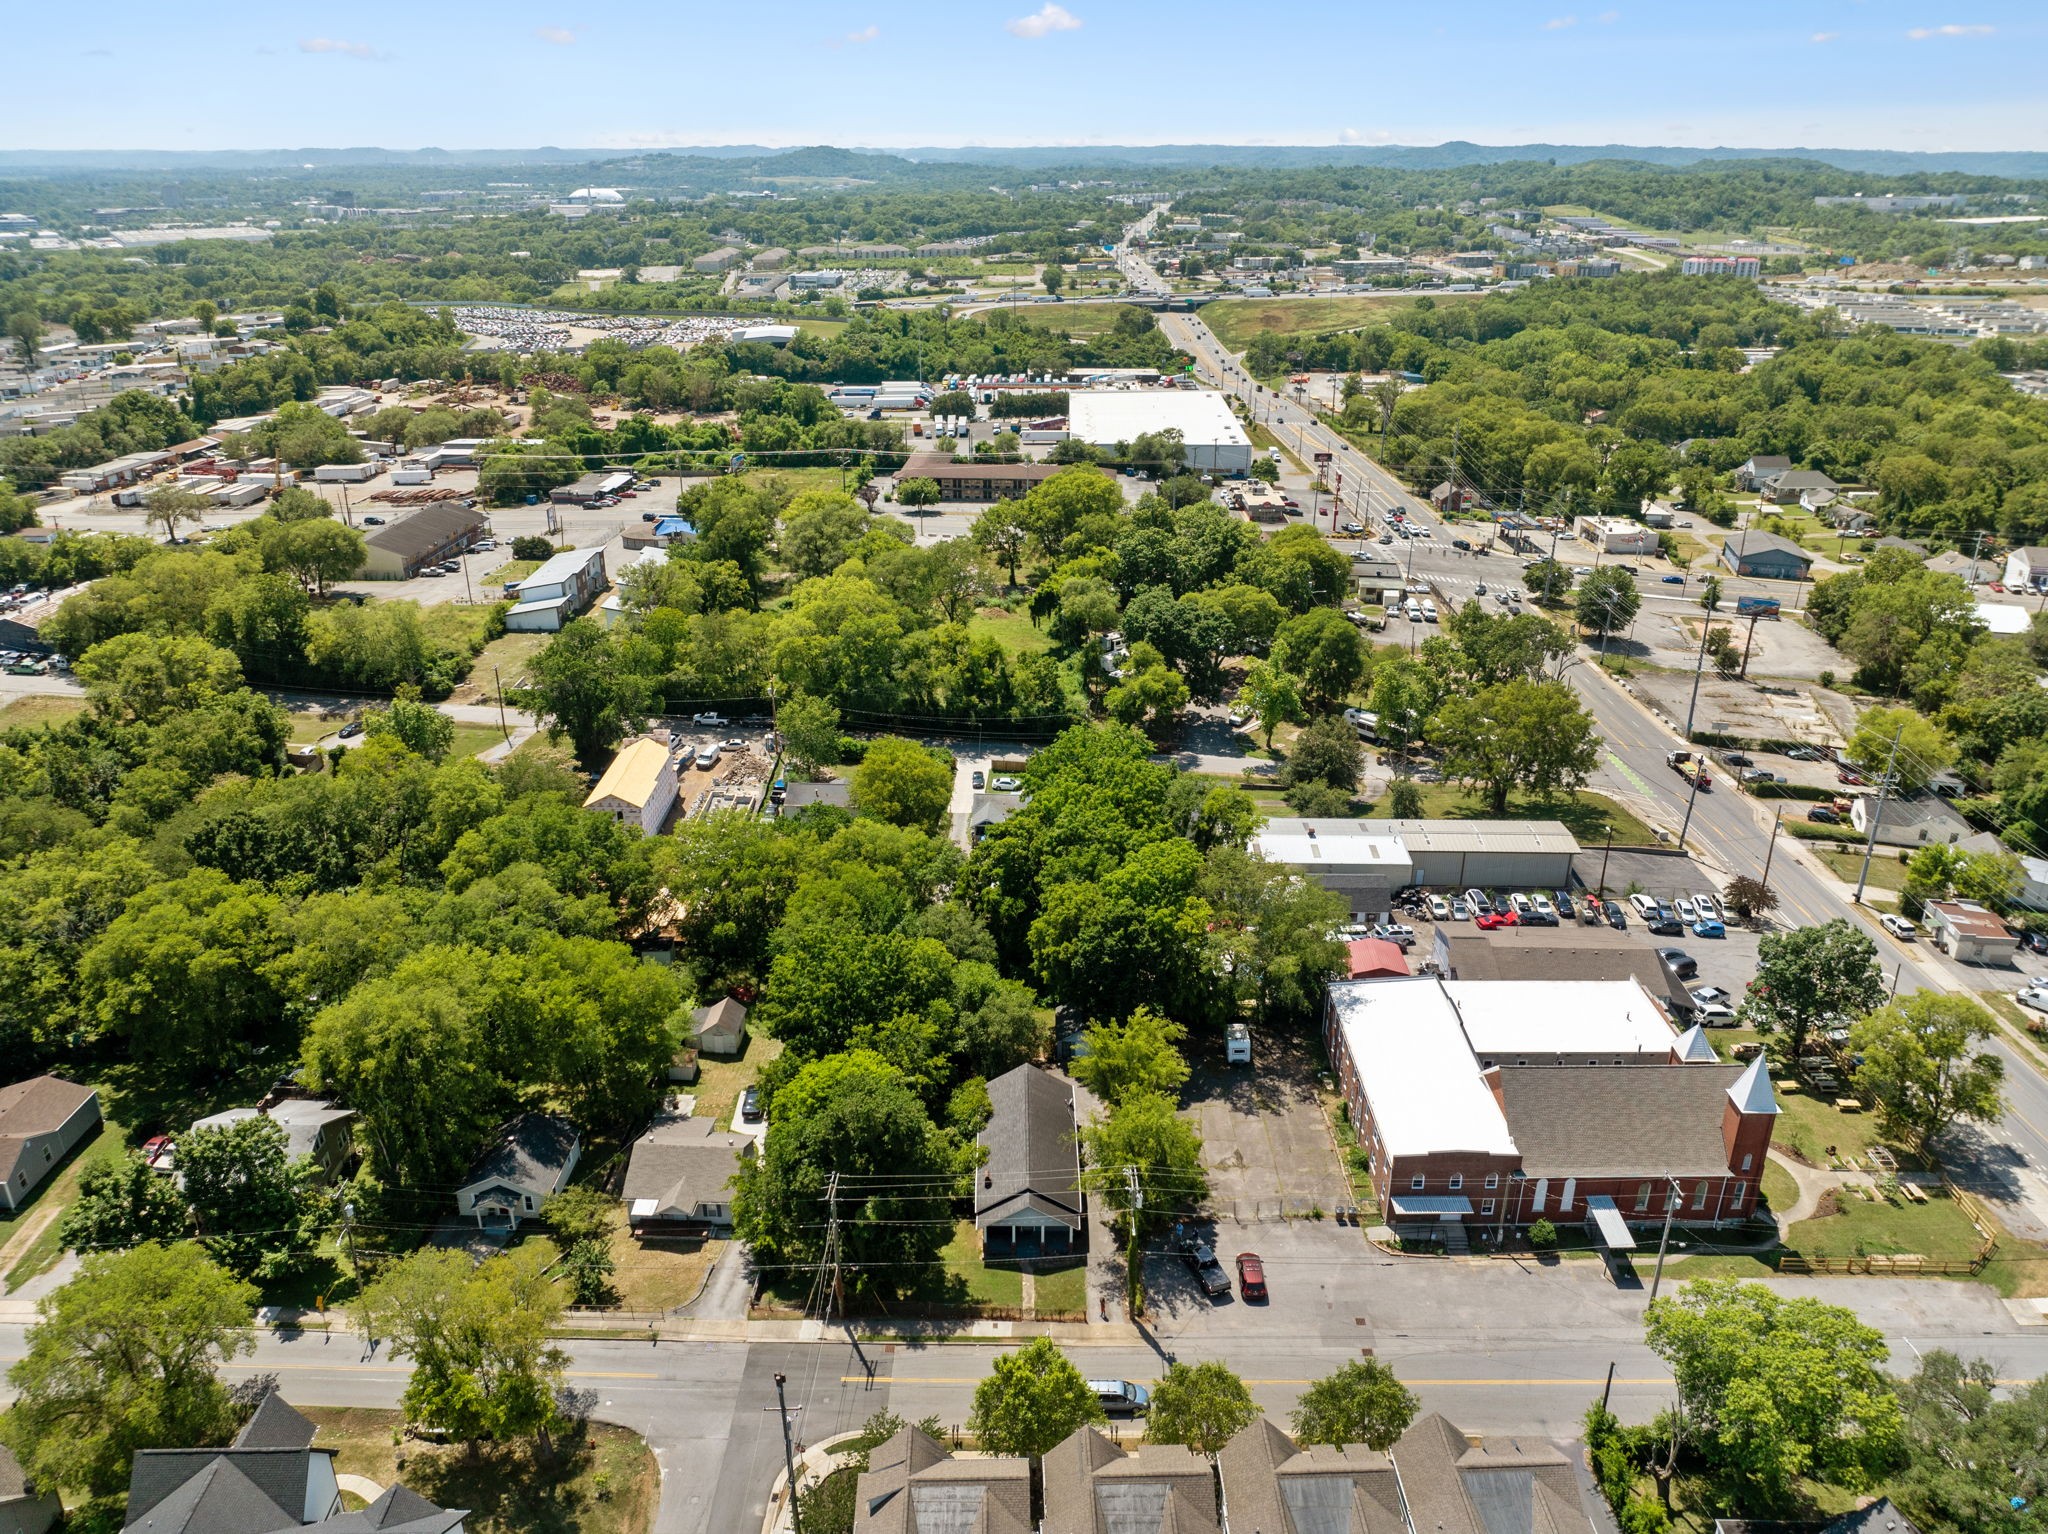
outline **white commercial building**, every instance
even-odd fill
[[[1608,554],[1655,555],[1660,549],[1658,531],[1646,523],[1624,518],[1582,516],[1577,519],[1575,530],[1579,537]]]
[[[1148,434],[1177,430],[1183,442],[1186,467],[1203,473],[1242,474],[1248,472],[1254,455],[1251,441],[1221,392],[1204,390],[1140,389],[1074,392],[1070,397],[1069,436],[1108,451]]]
[[[1288,865],[1348,900],[1355,920],[1389,911],[1393,892],[1409,885],[1453,890],[1473,886],[1546,890],[1567,887],[1579,845],[1563,823],[1548,821],[1301,819],[1283,817],[1270,820],[1252,838],[1252,850],[1270,860]]]
[[[508,585],[507,591],[517,602],[506,614],[506,628],[521,631],[556,631],[592,605],[607,584],[602,548],[559,552],[525,579]]]

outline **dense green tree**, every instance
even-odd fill
[[[1875,1103],[1887,1127],[1926,1152],[1951,1125],[1963,1120],[1989,1122],[2003,1114],[2003,1059],[1987,1049],[1972,1049],[1999,1032],[1995,1018],[1982,1006],[1968,997],[1924,990],[1894,1001],[1854,1023],[1849,1043],[1862,1059],[1854,1074],[1857,1087],[1866,1099]]]
[[[1889,764],[1899,794],[1913,795],[1956,761],[1956,746],[1946,731],[1911,708],[1869,708],[1859,718],[1844,753],[1872,774],[1882,774]]]
[[[937,830],[952,798],[953,768],[929,748],[900,737],[882,737],[869,742],[852,779],[851,791],[855,808],[863,815],[872,815],[891,824],[927,831]]]
[[[373,738],[389,736],[417,755],[431,762],[442,762],[452,748],[454,737],[454,719],[413,697],[400,694],[387,709],[373,713],[367,721],[367,734]]]
[[[840,730],[840,711],[826,699],[800,693],[783,702],[778,708],[776,722],[783,739],[785,756],[801,774],[810,774],[826,763],[840,759],[843,739]]]
[[[1185,1028],[1142,1005],[1125,1020],[1096,1022],[1083,1033],[1088,1051],[1072,1060],[1069,1073],[1103,1102],[1113,1108],[1139,1092],[1174,1097],[1189,1076],[1189,1067],[1177,1046],[1187,1037]]]
[[[1305,1446],[1324,1445],[1341,1448],[1357,1443],[1382,1453],[1392,1448],[1413,1421],[1420,1403],[1387,1366],[1374,1359],[1346,1363],[1329,1375],[1311,1383],[1302,1394],[1292,1417],[1295,1439]]]
[[[1220,1361],[1185,1363],[1175,1361],[1153,1386],[1145,1433],[1149,1442],[1182,1444],[1213,1459],[1232,1438],[1255,1421],[1261,1412],[1243,1381]]]
[[[58,1234],[64,1249],[82,1254],[97,1251],[125,1250],[145,1242],[168,1242],[180,1239],[186,1231],[187,1212],[174,1181],[151,1167],[139,1156],[128,1152],[117,1159],[92,1161],[81,1169],[77,1196],[62,1214]]]
[[[1991,1534],[2021,1534],[2034,1526],[2034,1510],[2048,1489],[2048,1381],[2037,1379],[2002,1395],[1995,1367],[1982,1358],[1966,1364],[1952,1352],[1936,1349],[1923,1354],[1917,1372],[1899,1385],[1904,1421],[1904,1465],[1893,1477],[1891,1494],[1920,1529]]]
[[[265,569],[287,573],[309,594],[324,597],[328,583],[353,577],[362,570],[366,556],[365,535],[336,521],[324,518],[293,521],[274,521],[260,533],[259,546]]]
[[[29,1478],[45,1486],[107,1496],[127,1487],[132,1457],[140,1449],[224,1443],[234,1421],[233,1407],[216,1371],[220,1364],[251,1349],[256,1290],[218,1268],[197,1245],[148,1243],[121,1253],[87,1253],[75,1278],[37,1303],[38,1321],[27,1331],[27,1353],[8,1370],[15,1403],[0,1421],[0,1439],[16,1452]]]
[[[1307,697],[1317,706],[1327,708],[1341,704],[1354,693],[1369,686],[1369,654],[1356,626],[1334,608],[1319,607],[1289,620],[1281,625],[1273,644],[1273,661],[1302,679]]]
[[[1301,681],[1275,662],[1261,661],[1249,666],[1239,693],[1239,704],[1249,709],[1261,732],[1263,745],[1270,751],[1273,734],[1281,724],[1299,722],[1302,715]]]
[[[1618,566],[1601,566],[1581,581],[1574,595],[1574,613],[1581,627],[1603,637],[1627,629],[1641,608],[1641,594],[1634,577]]]
[[[1013,1352],[997,1354],[988,1376],[977,1385],[968,1429],[985,1453],[1041,1459],[1081,1427],[1106,1421],[1101,1404],[1083,1376],[1049,1338],[1039,1337]]]
[[[937,504],[942,496],[937,481],[926,477],[913,477],[898,482],[895,489],[895,498],[898,504],[914,509],[920,509]]]
[[[802,576],[825,575],[844,563],[867,528],[869,519],[866,509],[850,495],[835,491],[815,491],[796,496],[783,511],[779,541],[782,554],[790,569]]]
[[[1825,923],[1768,933],[1760,941],[1757,971],[1738,1012],[1743,1025],[1756,1028],[1779,1057],[1793,1061],[1806,1052],[1807,1037],[1815,1029],[1872,1012],[1884,1003],[1886,992],[1873,938],[1861,927],[1840,917]]]
[[[530,662],[531,683],[519,701],[534,712],[552,739],[567,735],[579,762],[592,769],[609,757],[626,734],[642,726],[648,701],[644,679],[627,669],[612,637],[592,620],[581,618],[570,621]]]
[[[986,510],[976,519],[971,535],[974,545],[1005,568],[1009,588],[1016,588],[1017,571],[1031,535],[1031,523],[1019,501],[1005,500]]]
[[[1652,1307],[1645,1322],[1648,1345],[1674,1372],[1680,1406],[1712,1467],[1768,1509],[1786,1504],[1799,1477],[1811,1477],[1853,1490],[1866,1485],[1892,1461],[1900,1446],[1903,1411],[1883,1368],[1889,1350],[1879,1332],[1861,1323],[1851,1310],[1806,1297],[1783,1296],[1761,1284],[1702,1278]]]
[[[568,1354],[549,1340],[569,1296],[547,1271],[555,1255],[545,1243],[519,1246],[476,1264],[462,1252],[428,1249],[399,1260],[370,1284],[351,1308],[352,1320],[366,1336],[388,1341],[390,1355],[413,1364],[401,1401],[408,1421],[468,1443],[537,1437],[544,1453],[559,1416],[557,1400],[564,1387]]]
[[[1155,1093],[1133,1093],[1111,1111],[1083,1127],[1084,1177],[1092,1193],[1121,1219],[1128,1220],[1134,1213],[1143,1229],[1162,1229],[1176,1214],[1198,1207],[1210,1189],[1201,1158],[1202,1141],[1193,1126],[1177,1115],[1173,1101]],[[1141,1208],[1134,1210],[1129,1170],[1134,1170]]]
[[[305,1268],[332,1216],[332,1205],[318,1184],[318,1171],[308,1160],[290,1158],[285,1128],[260,1114],[225,1125],[190,1130],[177,1141],[177,1168],[197,1235],[216,1260],[239,1277],[270,1282]]]
[[[1355,726],[1341,715],[1325,715],[1298,732],[1288,752],[1285,775],[1289,784],[1320,783],[1349,792],[1358,789],[1363,765],[1363,750]]]
[[[830,1059],[807,1065],[775,1095],[775,1128],[761,1157],[740,1169],[733,1196],[735,1229],[770,1270],[794,1271],[821,1260],[829,1218],[836,1212],[842,1222],[839,1254],[850,1288],[887,1296],[916,1287],[951,1235],[952,1159],[923,1105],[899,1072],[873,1057],[870,1069],[835,1075],[828,1091],[821,1091],[810,1078],[830,1067]],[[826,1191],[835,1172],[840,1186],[837,1210],[827,1206]]]
[[[1462,782],[1483,798],[1493,814],[1504,814],[1510,794],[1518,789],[1547,802],[1561,792],[1575,790],[1586,781],[1598,759],[1599,740],[1590,715],[1565,683],[1513,680],[1445,700],[1427,727],[1431,740],[1443,749],[1443,774]]]

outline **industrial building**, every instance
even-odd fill
[[[517,602],[505,615],[508,630],[555,632],[594,603],[607,584],[602,548],[558,552],[525,579],[507,585],[506,590]]]
[[[359,576],[369,579],[409,579],[428,567],[465,552],[486,530],[486,518],[481,511],[452,502],[423,507],[392,524],[367,533],[365,540],[365,560]]]
[[[1349,900],[1355,921],[1390,910],[1393,891],[1410,885],[1446,888],[1477,886],[1550,889],[1568,886],[1579,843],[1559,821],[1306,819],[1278,818],[1269,820],[1252,839],[1253,850],[1269,860],[1287,864]]]
[[[550,499],[557,504],[587,505],[591,502],[606,496],[612,496],[632,486],[635,476],[627,471],[589,472],[569,485],[558,487],[550,492]]]
[[[1580,1221],[1609,1250],[1633,1247],[1629,1224],[1661,1223],[1668,1211],[1687,1225],[1737,1224],[1751,1214],[1778,1108],[1762,1058],[1745,1067],[1721,1064],[1699,1029],[1675,1033],[1652,997],[1635,981],[1456,981],[1427,977],[1333,982],[1326,999],[1324,1041],[1389,1225],[1405,1233],[1437,1231],[1461,1246],[1473,1233],[1498,1235],[1541,1219]]]
[[[1142,436],[1176,429],[1181,435],[1187,469],[1235,476],[1249,472],[1253,455],[1252,443],[1223,393],[1210,390],[1136,389],[1082,391],[1071,394],[1069,435],[1104,451],[1114,451]]]

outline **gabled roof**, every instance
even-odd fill
[[[1724,546],[1729,557],[1740,560],[1766,553],[1780,553],[1795,557],[1803,563],[1812,564],[1815,556],[1797,543],[1774,534],[1753,530],[1747,530],[1726,540]]]
[[[1504,1117],[1528,1177],[1623,1177],[1652,1172],[1697,1177],[1727,1175],[1729,1158],[1722,1133],[1723,1095],[1731,1092],[1738,1076],[1734,1068],[1691,1064],[1624,1065],[1587,1068],[1574,1065],[1500,1067],[1498,1077]]]
[[[485,525],[485,516],[481,511],[451,503],[423,507],[398,521],[370,531],[366,536],[366,544],[394,555],[403,561],[415,559],[440,548],[450,541]]]
[[[1412,1527],[1436,1534],[1583,1534],[1588,1522],[1570,1462],[1549,1442],[1491,1438],[1476,1444],[1440,1414],[1431,1413],[1415,1421],[1391,1451],[1409,1503]]]
[[[305,1449],[311,1445],[318,1431],[313,1423],[288,1405],[280,1394],[273,1390],[267,1393],[233,1442],[236,1449]]]
[[[1042,1461],[1044,1512],[1041,1534],[1218,1534],[1212,1469],[1205,1458],[1179,1445],[1148,1445],[1127,1456],[1093,1427],[1083,1427],[1056,1446]]]
[[[554,1115],[526,1113],[499,1128],[496,1144],[471,1167],[464,1186],[498,1180],[526,1189],[553,1182],[571,1166],[580,1143],[576,1129],[566,1120]]]
[[[12,1179],[29,1137],[52,1133],[61,1128],[83,1105],[95,1098],[95,1090],[47,1074],[0,1088],[0,1184]]]
[[[289,1511],[274,1493],[256,1483],[240,1455],[234,1458],[212,1451],[141,1451],[133,1468],[125,1529],[158,1534],[275,1534],[302,1527],[296,1509],[303,1506],[302,1496]],[[175,1455],[191,1462],[180,1476],[154,1496],[155,1482],[145,1479],[145,1463],[152,1463],[148,1475],[158,1473],[157,1455]],[[303,1450],[297,1457],[303,1466]]]
[[[708,1006],[695,1009],[692,1016],[698,1038],[729,1039],[736,1040],[744,1034],[749,1010],[734,998],[727,996]]]
[[[1406,1534],[1399,1483],[1393,1464],[1386,1456],[1363,1446],[1298,1448],[1270,1418],[1261,1417],[1227,1442],[1218,1459],[1225,1513],[1232,1529],[1249,1528],[1267,1534]]]
[[[662,1117],[631,1144],[621,1196],[635,1218],[689,1215],[700,1201],[728,1202],[727,1184],[756,1145],[753,1137],[720,1128],[716,1119]]]
[[[643,810],[653,798],[670,758],[670,747],[666,742],[644,735],[620,749],[584,801],[586,809],[609,797]]]
[[[869,1469],[858,1477],[855,1495],[855,1534],[1028,1534],[1030,1526],[1029,1463],[1021,1458],[1000,1457],[954,1461],[943,1446],[915,1427],[905,1427],[869,1453]]]
[[[979,1230],[1029,1209],[1079,1231],[1083,1223],[1073,1085],[1054,1073],[1026,1063],[987,1083],[992,1113],[978,1140],[988,1154],[975,1192],[975,1223]]]
[[[468,1514],[467,1509],[443,1509],[401,1485],[393,1485],[365,1508],[340,1514],[305,1527],[313,1534],[450,1534],[461,1527]]]

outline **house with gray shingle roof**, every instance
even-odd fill
[[[0,1088],[0,1209],[15,1210],[62,1164],[66,1156],[101,1124],[101,1112],[95,1090],[47,1074]]]
[[[859,1475],[856,1486],[854,1534],[1031,1534],[1030,1461],[1014,1457],[954,1459],[942,1445],[914,1426],[906,1426],[868,1454],[868,1469]]]
[[[1025,1063],[987,1083],[992,1115],[977,1140],[985,1154],[975,1190],[975,1222],[987,1258],[1061,1255],[1086,1249],[1086,1197],[1081,1187],[1073,1084],[1056,1072]]]
[[[314,1447],[315,1425],[273,1393],[267,1394],[231,1446],[224,1449],[154,1449],[138,1451],[134,1456],[124,1529],[139,1534],[282,1534],[286,1531],[309,1530],[322,1534],[463,1534],[467,1511],[442,1509],[404,1487],[393,1485],[366,1508],[344,1512],[334,1466],[335,1451]]]
[[[457,1195],[458,1213],[485,1228],[501,1226],[509,1231],[538,1212],[546,1199],[564,1188],[580,1156],[580,1134],[568,1121],[552,1114],[527,1113],[500,1127],[491,1148],[473,1165]]]

